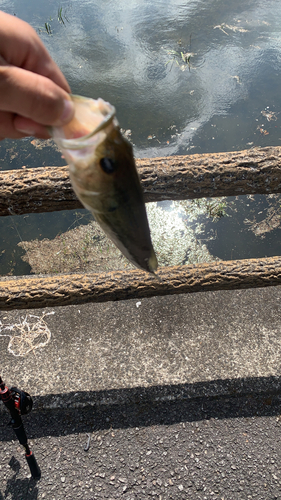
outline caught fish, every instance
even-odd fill
[[[115,115],[116,111],[114,107],[100,98],[96,100],[71,95],[75,108],[75,115],[71,122],[65,126],[51,128],[51,134],[62,151],[69,164],[70,176],[74,191],[81,202],[93,214],[95,219],[109,237],[127,258],[138,267],[152,273],[157,269],[157,259],[152,245],[147,217],[141,185],[134,161],[132,146],[122,135]]]

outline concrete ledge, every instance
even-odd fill
[[[0,312],[0,341],[2,378],[8,386],[16,385],[33,395],[36,409],[90,406],[106,408],[116,405],[162,403],[189,399],[252,394],[281,394],[280,366],[281,362],[281,287],[270,287],[263,289],[258,289],[209,292],[202,294],[180,295],[76,306],[59,307],[55,309]],[[47,325],[50,335],[49,341],[35,334],[38,323]]]

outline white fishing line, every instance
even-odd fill
[[[0,320],[0,337],[9,337],[10,339],[7,350],[15,356],[24,356],[30,352],[42,347],[44,347],[51,341],[51,332],[43,318],[46,316],[54,314],[54,312],[44,313],[41,318],[37,316],[29,314],[19,320],[19,323],[11,324],[3,324]],[[1,333],[6,331],[15,333],[13,334],[9,333]]]

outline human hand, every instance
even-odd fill
[[[46,126],[59,126],[70,121],[74,113],[73,105],[69,96],[70,88],[65,78],[49,54],[39,37],[30,25],[15,17],[0,11],[0,140],[7,138],[20,138],[31,135],[36,137],[45,139],[50,137]]]

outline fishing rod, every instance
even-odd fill
[[[0,398],[10,413],[11,417],[10,426],[11,424],[20,443],[25,449],[25,455],[31,474],[34,479],[40,479],[41,475],[41,472],[34,455],[30,449],[25,431],[22,422],[21,415],[25,415],[31,411],[33,403],[31,396],[27,393],[14,387],[10,388],[6,387],[0,375]]]

